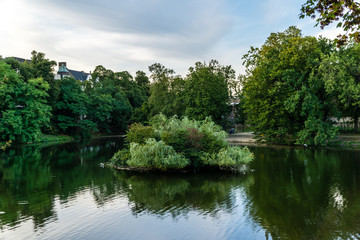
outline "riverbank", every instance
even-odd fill
[[[360,134],[343,134],[338,136],[337,137],[330,146],[338,147],[353,148],[359,148],[360,146]],[[256,143],[255,135],[251,132],[241,132],[243,133],[230,134],[226,139],[228,142],[236,144],[251,144],[262,145],[264,144]]]

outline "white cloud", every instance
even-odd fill
[[[5,37],[0,38],[0,46],[7,46],[6,49],[1,49],[0,54],[7,56],[29,57],[30,53],[33,49],[46,53],[46,57],[59,61],[73,61],[68,63],[69,67],[82,69],[88,71],[92,70],[96,65],[101,64],[116,71],[127,70],[134,72],[139,69],[146,70],[149,65],[155,62],[160,62],[166,65],[175,57],[181,71],[189,67],[189,59],[202,59],[221,38],[231,30],[231,22],[223,7],[224,1],[208,0],[202,0],[194,1],[190,0],[178,1],[154,0],[110,1],[95,0],[87,1],[78,0],[74,1],[65,0],[59,1],[39,0],[35,1],[15,0],[0,0],[0,7],[5,13],[0,18],[3,23],[11,21],[10,25],[0,26],[0,30]],[[177,66],[167,66],[171,68]]]

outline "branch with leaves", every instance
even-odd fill
[[[321,29],[329,25],[334,22],[338,22],[337,27],[343,29],[347,33],[338,35],[336,40],[335,40],[338,46],[343,45],[351,39],[352,39],[356,42],[360,42],[360,4],[352,0],[307,0],[307,2],[302,5],[301,9],[300,18],[310,17],[317,20],[316,26],[320,26]]]

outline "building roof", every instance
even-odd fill
[[[69,73],[68,69],[66,68],[64,64],[62,64],[59,69],[58,71],[59,75],[61,73]]]
[[[68,69],[68,70],[72,77],[73,77],[77,80],[79,80],[83,81],[87,80],[87,79],[90,74],[88,73],[84,73],[86,72],[73,70]]]

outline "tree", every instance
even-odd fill
[[[72,78],[63,78],[65,79],[58,80],[60,89],[58,101],[55,104],[53,112],[53,120],[59,130],[63,133],[73,135],[80,135],[84,137],[88,136],[89,132],[96,130],[96,124],[90,120],[86,117],[88,113],[86,107],[89,100],[85,93],[81,90],[80,82]]]
[[[360,116],[360,68],[359,64],[360,60],[360,44],[350,44],[341,48],[330,56],[326,57],[322,62],[320,68],[321,73],[325,81],[325,86],[328,93],[333,95],[337,101],[335,102],[342,113],[342,117],[348,116],[352,117],[354,121],[354,130],[358,132],[358,119]]]
[[[11,70],[10,65],[0,61],[0,139],[7,140],[16,140],[20,142],[29,142],[37,140],[41,133],[41,128],[47,125],[49,121],[51,113],[51,109],[47,104],[46,98],[48,97],[47,91],[49,88],[49,84],[41,78],[30,79],[25,83],[14,70]]]
[[[153,81],[150,90],[150,95],[148,101],[149,115],[150,117],[154,116],[159,113],[163,113],[167,116],[172,116],[174,115],[183,116],[184,112],[184,102],[179,100],[183,96],[182,91],[184,88],[184,80],[179,76],[174,76],[175,72],[171,69],[169,69],[159,63],[156,63],[148,67],[151,73],[151,77]]]
[[[97,66],[93,74],[93,80],[85,83],[85,91],[89,98],[88,111],[88,117],[97,124],[99,130],[103,132],[112,133],[117,133],[125,131],[129,122],[133,108],[140,107],[147,98],[146,96],[145,89],[134,82],[132,76],[126,71],[114,73],[114,72],[102,66]]]
[[[348,41],[348,35],[352,40],[353,38],[356,42],[360,42],[360,4],[352,0],[307,0],[305,4],[302,5],[301,10],[300,18],[304,18],[306,15],[316,20],[316,26],[320,25],[321,29],[322,29],[332,23],[338,21],[337,27],[343,28],[347,33],[342,35],[339,35],[336,41],[339,47],[344,44]]]
[[[147,76],[145,72],[141,71],[137,71],[136,74],[135,78],[135,82],[140,86],[146,87],[144,88],[148,91],[146,92],[149,93],[150,82],[148,77]]]
[[[300,30],[295,27],[291,27],[284,32],[272,33],[265,43],[260,49],[252,48],[244,57],[244,63],[247,67],[247,75],[243,82],[244,108],[250,122],[253,127],[258,138],[264,141],[288,144],[293,142],[319,145],[323,145],[334,136],[335,132],[330,119],[333,112],[333,104],[330,96],[326,93],[323,80],[318,73],[318,68],[322,57],[331,51],[332,45],[324,39],[319,40],[313,37],[302,37]]]
[[[185,115],[193,119],[202,120],[209,116],[218,124],[223,126],[230,111],[229,102],[229,93],[228,84],[229,80],[235,78],[235,73],[230,66],[223,67],[215,60],[211,60],[208,64],[199,62],[195,63],[195,67],[190,67],[188,75],[186,79],[184,94],[185,96]]]

